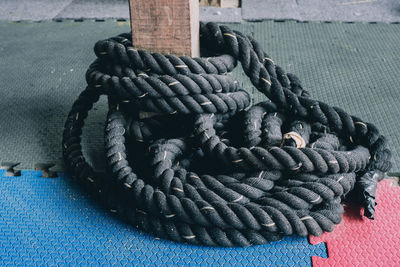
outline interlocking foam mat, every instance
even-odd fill
[[[87,21],[74,21],[27,23],[0,22],[0,86],[1,90],[0,105],[0,162],[21,162],[20,169],[34,169],[35,163],[54,162],[62,170],[61,149],[61,137],[64,121],[70,107],[77,96],[85,87],[84,73],[87,67],[95,58],[92,48],[97,40],[113,36],[119,33],[129,31],[129,23],[108,20],[103,22]],[[397,102],[400,98],[399,78],[400,60],[400,24],[366,24],[318,23],[270,22],[230,24],[230,27],[252,35],[259,40],[271,58],[289,72],[297,74],[303,82],[304,87],[320,100],[339,106],[365,120],[374,122],[389,139],[394,155],[394,167],[392,171],[400,171],[400,133],[398,123],[400,115],[400,106]],[[89,116],[84,140],[86,152],[100,170],[103,165],[103,135],[102,126],[105,119],[106,110],[105,98]],[[246,77],[237,71],[236,75],[245,88],[252,92],[254,101],[258,102],[265,98],[256,92]]]
[[[92,201],[64,174],[60,173],[58,179],[42,178],[40,172],[22,170],[20,177],[5,177],[5,170],[0,170],[0,187],[3,196],[0,200],[0,264],[22,265],[67,263],[74,264],[130,264],[134,263],[173,264],[190,264],[311,265],[310,256],[329,257],[325,263],[323,258],[313,258],[314,264],[325,264],[336,262],[340,265],[363,263],[372,257],[388,258],[387,264],[399,265],[391,254],[382,253],[399,246],[398,223],[399,193],[388,189],[385,183],[379,187],[377,220],[373,222],[360,223],[359,219],[351,220],[345,217],[344,224],[338,226],[333,234],[324,235],[312,242],[327,242],[328,254],[323,243],[311,246],[305,238],[289,237],[280,242],[255,247],[234,249],[195,247],[157,239],[139,231],[115,218]],[[87,67],[95,57],[92,48],[96,41],[129,30],[128,22],[65,21],[61,22],[22,23],[0,22],[0,87],[2,94],[0,100],[0,162],[20,162],[20,169],[33,169],[37,163],[51,162],[57,165],[55,169],[62,169],[61,150],[61,136],[65,118],[72,103],[78,94],[85,86],[84,74]],[[400,63],[400,24],[363,24],[271,22],[231,24],[233,28],[252,35],[260,42],[275,62],[289,72],[295,73],[302,79],[304,87],[320,100],[342,107],[356,116],[375,123],[389,139],[394,155],[392,171],[400,171],[400,133],[398,124],[400,91],[398,87]],[[106,105],[104,97],[90,114],[83,139],[86,153],[98,170],[103,168],[103,126],[106,112]],[[234,73],[245,88],[251,93],[254,103],[264,99],[238,70]],[[358,235],[366,235],[366,240],[354,238]],[[364,229],[361,234],[353,228]],[[391,237],[391,242],[383,240]],[[354,254],[349,256],[346,251]]]
[[[377,196],[377,208],[374,221],[361,217],[359,208],[351,205],[345,207],[345,212],[342,223],[335,227],[334,231],[330,233],[325,233],[318,237],[310,237],[311,244],[319,244],[319,242],[326,242],[328,249],[328,258],[313,257],[313,266],[347,266],[351,265],[364,266],[400,266],[400,258],[397,250],[400,245],[400,187],[392,187],[392,181],[388,180],[381,181]]]
[[[259,246],[244,248],[217,248],[203,247],[181,244],[155,238],[138,230],[116,218],[99,206],[77,187],[72,180],[60,173],[58,178],[41,178],[41,171],[22,171],[20,177],[4,177],[5,171],[0,172],[0,190],[3,196],[0,200],[0,264],[13,266],[22,265],[58,265],[62,264],[75,265],[132,265],[136,264],[147,265],[169,265],[173,264],[184,265],[211,265],[216,266],[225,264],[234,265],[286,265],[311,266],[311,255],[326,257],[326,247],[323,243],[315,246],[309,244],[306,238],[294,237],[287,237],[281,241]]]

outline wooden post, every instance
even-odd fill
[[[200,0],[199,2],[200,6],[210,6],[221,7],[221,0]]]
[[[199,0],[129,0],[130,6],[130,11],[133,45],[139,49],[145,49],[152,52],[169,53],[179,55],[185,55],[195,57],[199,57]]]
[[[239,6],[239,0],[200,0],[200,6],[209,6],[225,8],[238,8]]]

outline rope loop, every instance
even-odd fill
[[[390,168],[391,154],[385,139],[374,125],[350,115],[341,109],[311,98],[295,75],[287,73],[273,61],[256,40],[239,32],[214,23],[201,24],[201,44],[204,57],[198,58],[151,53],[134,48],[128,33],[97,42],[94,48],[97,58],[86,72],[87,87],[73,104],[66,121],[62,141],[64,159],[69,170],[88,191],[99,198],[110,211],[125,217],[134,226],[169,240],[207,246],[247,246],[279,240],[285,235],[318,235],[331,230],[340,222],[343,211],[341,200],[350,193],[358,192],[360,204],[368,209],[365,215],[373,219],[374,193],[370,191]],[[101,95],[108,95],[109,109],[105,130],[105,154],[107,161],[107,173],[96,173],[84,157],[81,142],[84,120]],[[263,102],[251,105],[251,97],[230,74],[239,62],[253,86],[267,97]]]

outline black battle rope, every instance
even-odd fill
[[[200,25],[202,53],[211,57],[194,58],[160,54],[134,49],[129,33],[97,42],[94,50],[98,57],[88,70],[86,76],[88,86],[74,103],[66,121],[63,137],[63,153],[66,164],[81,184],[104,202],[111,211],[124,216],[135,226],[161,237],[181,242],[214,246],[246,246],[280,239],[284,235],[319,235],[325,231],[332,231],[335,224],[340,222],[343,211],[341,200],[352,190],[365,209],[365,215],[372,219],[374,215],[376,185],[390,168],[390,153],[385,140],[374,125],[348,114],[341,109],[311,98],[294,75],[285,73],[263,50],[253,38],[223,26],[210,23]],[[109,111],[105,133],[105,145],[109,175],[95,172],[84,158],[81,145],[81,136],[85,117],[101,95],[108,95]],[[228,73],[235,68],[238,60],[255,87],[266,96],[267,100],[249,108],[251,98]]]

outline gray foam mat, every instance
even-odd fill
[[[289,19],[305,21],[354,21],[369,22],[373,21],[390,22],[400,22],[400,6],[398,0],[382,0],[378,1],[372,0],[332,0],[328,1],[314,0],[287,0],[283,1],[271,0],[244,0],[242,3],[242,13],[243,19],[253,21],[267,19]]]
[[[58,22],[24,23],[0,22],[0,88],[1,92],[0,105],[0,162],[21,162],[20,168],[33,168],[36,163],[53,162],[57,164],[57,169],[62,169],[61,146],[61,137],[64,121],[72,103],[85,86],[84,74],[87,67],[95,58],[92,48],[96,41],[123,32],[129,31],[129,23],[110,20],[99,22],[89,21],[80,22],[68,21]],[[258,23],[229,24],[230,27],[252,35],[258,40],[273,59],[287,71],[297,74],[302,80],[304,87],[320,100],[342,107],[351,113],[376,124],[389,139],[394,155],[394,171],[400,171],[400,135],[398,121],[400,110],[398,103],[400,96],[399,82],[400,56],[400,25],[392,24],[361,24],[274,22],[270,21]],[[90,114],[83,139],[86,153],[98,169],[103,169],[103,128],[106,112],[105,98],[104,97]],[[246,77],[237,70],[234,74],[239,76],[244,88],[252,92],[254,103],[265,98],[256,92]]]

